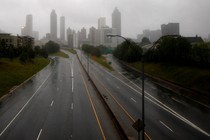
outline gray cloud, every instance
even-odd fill
[[[0,29],[15,34],[20,34],[20,28],[25,25],[25,18],[26,14],[32,14],[34,21],[34,30],[38,30],[42,36],[49,31],[49,23],[50,13],[52,9],[55,9],[58,17],[62,16],[62,15],[66,17],[66,27],[71,27],[72,29],[79,30],[84,26],[88,29],[89,27],[93,26],[97,27],[97,19],[100,17],[107,17],[107,24],[111,27],[111,15],[113,10],[116,5],[121,12],[122,18],[122,34],[129,37],[136,37],[137,34],[141,33],[143,29],[160,29],[160,25],[164,23],[173,22],[180,22],[180,30],[181,34],[186,36],[195,35],[199,35],[205,37],[210,33],[210,16],[208,15],[210,11],[210,0],[204,0],[200,1],[196,0],[52,0],[0,0]]]

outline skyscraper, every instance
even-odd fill
[[[92,27],[89,29],[88,39],[90,43],[90,45],[95,45],[96,43],[96,28]]]
[[[78,46],[77,45],[77,36],[75,31],[70,29],[69,27],[66,32],[67,35],[66,39],[67,37],[67,42],[69,47],[72,48],[76,47],[75,48]]]
[[[67,36],[68,46],[73,49],[74,45],[74,35],[72,34],[70,34]]]
[[[26,35],[31,36],[32,38],[33,34],[33,19],[32,15],[27,15],[26,18],[26,27],[25,25],[26,30],[24,31],[26,31]]]
[[[83,43],[87,41],[86,34],[86,29],[84,27],[80,30],[82,31],[78,31],[78,44],[80,47]]]
[[[66,42],[65,41],[65,18],[66,17],[62,16],[60,18],[60,38],[62,43]]]
[[[81,37],[82,41],[86,41],[87,37],[86,39],[86,29],[83,27],[81,30]]]
[[[167,25],[163,24],[162,23],[161,28],[162,36],[169,35],[180,35],[179,27],[179,23],[168,23]]]
[[[32,15],[26,15],[26,22],[25,26],[21,28],[21,35],[24,36],[31,36],[32,38],[33,34],[33,19]]]
[[[67,27],[66,34],[68,38],[68,35],[73,34],[73,29],[72,31],[69,27],[68,29]]]
[[[112,14],[112,28],[115,28],[116,29],[116,33],[119,35],[121,35],[121,14],[119,10],[116,8],[118,7],[116,7]]]
[[[26,27],[25,26],[21,28],[21,36],[25,36],[26,34]]]
[[[106,26],[106,18],[104,17],[100,17],[98,20],[98,29],[102,29],[101,28]]]
[[[25,26],[21,28],[21,35],[24,36],[28,36],[33,37],[33,19],[32,15],[26,15],[26,22]]]
[[[51,40],[56,41],[57,41],[57,16],[55,10],[53,9],[50,16],[50,32],[51,36],[50,34]]]

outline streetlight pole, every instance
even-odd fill
[[[88,80],[90,76],[89,73],[89,54],[87,54],[87,68],[88,78]]]
[[[142,65],[142,123],[144,124],[140,124],[140,121],[139,123],[137,119],[138,124],[138,128],[141,128],[142,126],[142,140],[146,139],[145,138],[144,136],[145,128],[145,120],[144,107],[145,109],[144,104],[144,95],[145,97],[144,92],[144,57],[143,59],[144,52],[143,52],[142,53],[142,59],[141,57]],[[118,35],[108,34],[107,37],[118,37],[123,38],[128,44],[132,44],[129,42],[131,41],[126,38],[120,35]],[[139,129],[138,131],[138,139],[140,140]],[[142,52],[143,50],[142,48]]]
[[[141,59],[142,63],[141,61],[142,65],[142,120],[143,124],[142,133],[142,140],[146,139],[145,138],[144,135],[145,127],[144,129],[145,125],[144,127],[145,123],[145,119],[144,116],[145,118],[144,111],[144,57],[142,52],[142,61]]]

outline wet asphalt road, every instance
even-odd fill
[[[0,140],[67,140],[73,139],[77,140],[88,139],[96,139],[94,140],[104,139],[103,135],[98,122],[95,115],[82,79],[80,68],[75,56],[69,59],[57,58],[54,57],[51,62],[51,64],[37,74],[28,82],[22,87],[15,91],[16,92],[0,105]],[[89,89],[89,92],[94,92]]]
[[[206,140],[210,139],[210,126],[209,128],[210,120],[210,109],[205,107],[206,106],[199,105],[174,93],[164,88],[159,86],[152,81],[148,77],[145,80],[145,108],[146,128],[146,132],[150,137],[151,139],[158,140],[166,139],[167,140],[183,140],[189,139],[192,140],[197,140],[199,139]],[[106,57],[111,61],[115,71],[111,72],[105,69],[92,61],[90,61],[89,66],[90,75],[93,77],[97,77],[110,92],[118,101],[134,120],[141,118],[141,110],[142,106],[141,103],[142,99],[141,94],[141,77],[123,68],[117,61],[113,60],[111,56]],[[81,57],[84,65],[87,66],[87,58],[83,55]],[[131,125],[133,122],[130,123],[126,125]]]
[[[22,87],[17,90],[14,94],[1,104],[0,109],[0,140],[31,140],[48,139],[52,140],[63,139],[103,139],[103,135],[100,128],[89,100],[86,91],[78,62],[75,56],[69,59],[53,58],[53,59],[50,65],[36,75]],[[145,106],[146,132],[152,140],[172,139],[177,140],[184,139],[199,139],[206,140],[210,139],[210,128],[209,126],[210,110],[202,105],[198,105],[189,100],[179,96],[170,91],[159,86],[154,83],[148,78],[145,79]],[[91,77],[97,77],[101,82],[111,93],[130,115],[135,120],[141,117],[141,77],[126,70],[122,67],[109,56],[108,56],[116,70],[112,72],[106,70],[97,64],[91,61],[89,69]],[[99,114],[99,116],[105,136],[109,139],[117,139],[116,133],[110,125],[108,127],[108,119],[101,120],[102,117],[105,116],[105,112]],[[87,58],[79,56],[82,58],[83,64],[87,67]],[[91,93],[91,98],[94,98],[94,105],[99,101]],[[97,104],[95,109],[101,110]],[[134,122],[130,121],[127,125],[130,125]],[[93,89],[89,88],[90,92],[93,92]]]

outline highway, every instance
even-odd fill
[[[206,140],[210,139],[210,126],[209,128],[210,120],[210,109],[202,105],[195,104],[191,101],[184,98],[160,86],[153,82],[148,78],[146,78],[145,87],[145,103],[146,135],[148,135],[150,139],[156,140],[164,139],[169,140],[184,140],[188,139],[193,140],[197,140],[199,139]],[[108,60],[112,61],[112,65],[115,69],[115,71],[111,71],[107,70],[101,66],[90,60],[89,66],[90,76],[98,87],[102,89],[104,95],[106,95],[107,100],[111,100],[113,97],[113,102],[116,102],[121,110],[123,110],[127,117],[126,119],[121,113],[117,114],[119,117],[121,114],[121,118],[125,123],[128,129],[134,129],[130,126],[134,123],[134,121],[141,117],[141,103],[142,99],[141,92],[141,78],[139,75],[133,74],[125,69],[116,61],[111,58],[111,56],[107,56]],[[79,52],[79,57],[82,61],[84,66],[87,68],[87,57],[83,53]],[[126,131],[130,136],[136,138],[137,133],[136,135],[135,131]]]
[[[120,139],[120,135],[100,101],[95,93],[77,60],[76,56],[69,53],[70,58],[66,59],[62,58],[52,57],[50,65],[49,65],[34,76],[31,80],[21,87],[20,87],[7,99],[0,104],[0,140],[63,140],[72,139],[76,140],[89,139],[101,140],[110,139]]]
[[[88,139],[94,140],[105,139],[115,140],[123,138],[113,122],[112,119],[98,96],[98,94],[92,86],[79,63],[76,56],[64,51],[71,57],[67,59],[55,57],[51,57],[51,63],[45,68],[35,75],[25,84],[17,89],[10,97],[0,104],[0,140],[44,140],[48,139],[53,140],[73,139],[77,140]],[[202,105],[194,103],[187,99],[183,98],[164,88],[159,86],[150,79],[146,77],[145,84],[145,103],[146,135],[148,139],[157,140],[167,139],[174,140],[184,140],[186,139],[195,140],[199,139],[206,140],[210,139],[210,109]],[[101,92],[104,98],[118,119],[130,139],[137,139],[137,132],[132,128],[132,124],[139,118],[141,118],[141,76],[127,70],[109,55],[107,57],[111,62],[116,71],[110,71],[90,60],[89,67],[89,73],[91,78]],[[87,70],[87,58],[79,51],[79,57]]]

